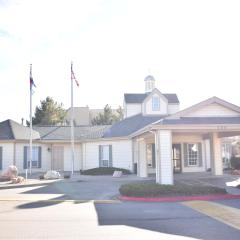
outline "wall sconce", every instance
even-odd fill
[[[48,152],[51,152],[51,148],[49,146],[47,149]]]

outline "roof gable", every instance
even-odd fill
[[[144,99],[143,104],[145,104],[153,95],[157,94],[161,99],[163,99],[164,102],[168,103],[168,99],[157,89],[156,88],[154,89],[153,90],[149,95],[148,93],[148,96]]]
[[[176,113],[168,117],[168,119],[174,119],[184,117],[223,117],[232,116],[230,117],[236,116],[240,116],[240,107],[237,106],[222,99],[215,97],[213,97],[206,100],[192,106]]]
[[[3,140],[11,140],[15,139],[13,132],[11,127],[10,120],[6,120],[0,123],[0,139]]]

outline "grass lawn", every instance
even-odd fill
[[[82,175],[113,175],[114,171],[122,171],[123,174],[131,174],[131,172],[129,170],[120,168],[108,167],[102,167],[98,168],[95,168],[82,171],[81,172]]]
[[[172,196],[194,196],[199,195],[220,194],[226,194],[226,189],[211,186],[201,185],[189,185],[183,184],[178,183],[174,185],[162,185],[154,183],[132,183],[130,184],[125,184],[121,186],[119,190],[120,194],[124,196],[139,197],[158,197],[165,196],[163,197]]]

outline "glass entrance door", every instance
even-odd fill
[[[172,153],[173,165],[173,169],[174,173],[180,173],[181,171],[181,144],[173,144],[172,147]]]

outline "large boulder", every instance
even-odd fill
[[[45,173],[44,175],[44,179],[59,179],[61,176],[59,172],[51,170],[52,171],[47,171],[46,175]]]
[[[18,170],[16,166],[12,165],[11,165],[4,171],[3,172],[1,177],[11,179],[16,178],[18,175]]]

